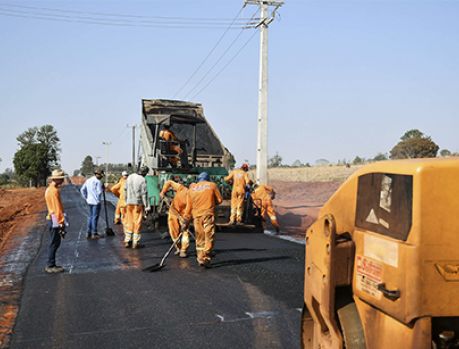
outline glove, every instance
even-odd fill
[[[59,227],[59,231],[58,231],[62,239],[65,239],[65,236],[67,232],[65,231],[65,227],[62,223]]]
[[[145,211],[145,214],[147,214],[151,212],[151,207],[146,207],[144,211]]]

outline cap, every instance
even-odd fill
[[[126,171],[122,171],[122,176],[128,176],[128,172]]]
[[[199,181],[209,181],[210,179],[209,174],[206,172],[201,172],[198,177],[197,179],[199,183]]]
[[[146,166],[142,166],[141,168],[140,166],[139,173],[140,174],[144,176],[148,174],[149,170],[150,169]]]
[[[99,175],[104,176],[104,171],[102,169],[98,168],[97,167],[94,171],[94,174],[98,174]]]

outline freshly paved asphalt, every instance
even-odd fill
[[[142,238],[147,247],[139,250],[125,249],[122,245],[122,234],[119,226],[113,227],[118,235],[94,241],[86,240],[87,207],[74,186],[65,186],[62,192],[64,206],[71,223],[67,236],[58,252],[58,263],[66,268],[66,273],[49,275],[44,272],[48,237],[45,233],[38,255],[29,268],[26,276],[20,309],[10,348],[245,348],[300,348],[300,309],[303,303],[304,246],[261,234],[217,232],[215,255],[211,270],[198,267],[195,259],[193,242],[190,247],[191,256],[183,260],[171,254],[165,269],[152,273],[143,272],[142,268],[157,263],[170,245],[169,239],[162,240],[158,233],[145,233]],[[109,222],[112,222],[113,208],[109,205]],[[105,224],[102,219],[99,223],[100,230],[104,232]]]

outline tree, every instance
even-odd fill
[[[49,174],[49,170],[47,162],[48,150],[44,144],[36,143],[32,143],[23,146],[15,153],[13,162],[19,181],[22,185],[26,185],[30,182],[32,185],[37,186],[41,183],[44,185]]]
[[[60,140],[54,127],[50,125],[42,125],[44,126],[30,128],[18,136],[17,139],[20,149],[15,153],[13,161],[15,167],[15,171],[21,184],[26,184],[29,182],[36,186],[41,184],[46,186],[46,179],[51,174],[51,170],[59,165]]]
[[[327,165],[331,163],[326,159],[317,159],[315,162],[316,165],[321,166]]]
[[[282,157],[276,151],[276,154],[268,160],[268,167],[280,167],[282,164]]]
[[[292,163],[292,167],[299,167],[303,166],[302,162],[300,160],[296,160]]]
[[[364,159],[359,157],[360,156],[356,156],[352,162],[353,165],[360,165],[364,163]]]
[[[401,138],[400,142],[393,147],[390,152],[390,159],[422,158],[436,157],[439,149],[438,145],[432,141],[430,137],[425,135],[420,131],[416,129],[414,129],[406,132]]]
[[[442,149],[440,152],[441,157],[447,157],[452,155],[451,151],[450,151],[447,149]]]
[[[388,158],[387,154],[383,153],[379,153],[371,160],[376,161],[381,161],[388,160]]]
[[[94,173],[95,165],[94,165],[92,157],[89,155],[87,155],[84,159],[82,163],[80,171],[83,176],[86,176],[91,175]]]

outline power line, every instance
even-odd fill
[[[239,54],[249,43],[254,37],[257,33],[255,30],[254,32],[249,38],[239,49],[233,56],[217,73],[208,83],[195,94],[193,95],[192,100],[208,87],[234,60]]]
[[[226,18],[216,18],[194,17],[181,17],[159,16],[132,15],[113,13],[84,11],[43,7],[30,6],[13,4],[4,3],[0,3],[0,6],[18,8],[52,12],[72,13],[90,15],[111,17],[132,18],[136,18],[164,20],[173,20],[196,21],[206,21],[229,22],[234,22],[234,19]],[[241,18],[237,21],[243,22],[247,21],[247,18]]]
[[[184,98],[185,99],[195,91],[199,86],[207,77],[213,70],[221,61],[233,46],[243,33],[244,29],[242,29],[226,49],[219,57],[216,62],[212,65],[202,77],[195,85],[192,89],[188,91]],[[257,14],[258,10],[252,15],[252,19]]]
[[[114,21],[105,19],[89,18],[90,17],[81,18],[68,16],[64,16],[44,14],[39,14],[19,12],[15,12],[11,10],[0,9],[0,16],[11,17],[25,18],[49,21],[73,23],[79,23],[99,25],[109,26],[132,27],[164,28],[177,29],[213,29],[224,28],[227,26],[219,25],[214,25],[209,23],[205,24],[192,23],[186,24],[185,23],[181,25],[176,23],[168,24],[170,23],[163,23],[147,24],[123,21]],[[243,29],[247,27],[238,25],[230,28],[231,29]]]
[[[185,82],[177,91],[173,96],[174,99],[189,83],[201,68],[204,65],[215,50],[223,39],[231,27],[231,25],[235,22],[242,12],[244,8],[245,7],[241,7],[241,8],[234,18],[230,25],[229,25],[223,33],[207,55],[204,59],[198,66]]]

